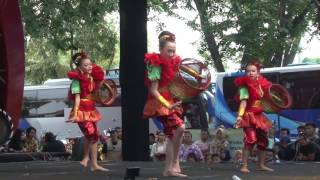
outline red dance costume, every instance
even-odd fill
[[[179,56],[175,56],[171,59],[167,59],[155,53],[149,53],[145,55],[145,62],[147,66],[160,67],[161,69],[161,75],[158,80],[159,84],[158,90],[161,95],[171,104],[175,103],[176,101],[170,92],[168,87],[175,77],[178,70],[181,59]],[[143,114],[145,118],[154,117],[158,117],[163,124],[164,128],[164,132],[169,138],[173,137],[173,131],[177,128],[183,125],[183,120],[179,117],[182,113],[182,107],[171,109],[171,110],[161,104],[160,101],[149,92],[147,101],[145,105]],[[149,87],[151,86],[151,81],[147,73],[145,78],[146,86]]]
[[[258,79],[254,80],[247,76],[239,77],[235,79],[235,85],[240,88],[246,88],[248,94],[247,98],[241,98],[240,94],[240,100],[247,99],[247,105],[244,114],[240,123],[240,127],[242,127],[244,131],[244,143],[246,148],[251,149],[255,143],[257,144],[257,148],[261,150],[265,150],[268,144],[268,139],[267,135],[268,131],[272,126],[272,124],[263,113],[263,108],[261,102],[263,95],[265,94],[272,84],[271,82],[266,79],[261,75],[259,75]]]
[[[98,133],[96,122],[101,120],[101,116],[95,107],[94,93],[98,88],[100,83],[104,78],[104,72],[102,68],[94,64],[93,65],[91,74],[85,74],[79,70],[70,71],[67,75],[73,82],[72,87],[74,82],[79,82],[79,92],[71,92],[74,91],[70,88],[69,94],[69,98],[74,101],[74,94],[80,94],[80,104],[77,110],[73,109],[73,110],[70,114],[69,118],[75,116],[76,118],[75,122],[77,122],[79,127],[86,138],[92,141],[96,142],[99,138]]]

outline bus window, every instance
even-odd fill
[[[305,72],[293,72],[281,74],[280,79],[280,84],[282,84],[288,90],[291,95],[293,100],[293,104],[291,108],[292,109],[319,109],[320,107],[320,71],[308,71],[307,73]]]

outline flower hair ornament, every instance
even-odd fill
[[[70,62],[71,69],[74,69],[74,65],[73,67],[74,64],[77,68],[80,64],[81,59],[89,58],[88,57],[88,56],[86,52],[82,50],[79,52],[74,54],[71,59],[71,64]]]
[[[159,38],[160,41],[163,40],[174,42],[175,42],[176,37],[175,36],[174,34],[170,35],[167,34],[162,36]]]

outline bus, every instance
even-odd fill
[[[286,67],[267,68],[260,71],[266,78],[274,83],[280,84],[287,89],[291,96],[293,101],[293,103],[291,107],[278,113],[271,113],[265,115],[272,121],[276,130],[283,128],[288,128],[293,136],[297,135],[297,127],[307,122],[313,122],[320,128],[320,65],[290,65]],[[243,71],[218,73],[215,84],[215,95],[213,109],[211,115],[215,117],[215,126],[219,124],[223,124],[228,127],[232,127],[235,122],[238,106],[234,98],[235,94],[237,93],[237,89],[234,84],[235,78],[245,74]]]
[[[42,85],[30,86],[26,85],[24,88],[22,115],[20,119],[19,128],[25,129],[29,126],[36,127],[38,138],[42,136],[49,131],[57,135],[57,139],[63,140],[65,139],[81,137],[82,134],[76,123],[65,123],[71,110],[71,105],[68,99],[68,91],[71,81],[65,77],[61,79],[52,79],[45,81]],[[117,96],[114,102],[111,106],[105,107],[97,104],[99,110],[102,115],[103,119],[98,125],[99,131],[104,132],[110,128],[121,127],[121,103],[119,79],[119,69],[112,69],[114,70],[109,70],[105,78],[114,80],[117,86]]]
[[[42,85],[32,86],[25,85],[24,90],[22,114],[19,127],[25,130],[28,126],[32,126],[36,128],[38,137],[40,137],[48,131],[52,132],[57,135],[57,139],[61,140],[71,138],[81,137],[82,133],[76,124],[70,123],[65,123],[71,110],[71,105],[68,99],[68,91],[71,81],[66,78],[61,79],[52,79],[45,81]],[[188,129],[197,129],[208,128],[210,123],[210,116],[207,110],[214,109],[206,107],[212,107],[213,103],[213,86],[210,86],[211,88],[198,96],[184,101],[182,105],[184,110],[183,118]],[[121,90],[119,80],[119,69],[112,69],[114,70],[109,70],[105,78],[114,80],[117,86],[117,97],[115,101],[111,106],[105,107],[97,104],[99,112],[102,114],[102,119],[98,124],[99,132],[105,132],[113,128],[122,126],[121,113]],[[154,133],[163,129],[162,124],[157,118],[151,118],[149,122],[149,132]]]

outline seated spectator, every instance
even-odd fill
[[[151,150],[153,144],[156,143],[156,137],[154,133],[149,133],[149,149]]]
[[[206,157],[205,161],[207,165],[212,165],[216,163],[220,163],[221,161],[220,156],[219,158],[219,154],[211,154],[207,156]]]
[[[280,138],[283,137],[289,137],[290,135],[290,130],[287,128],[281,128],[280,131]]]
[[[309,141],[316,144],[318,146],[320,146],[320,141],[319,137],[316,132],[316,125],[314,123],[308,122],[310,123],[306,123],[305,126],[305,135],[308,140]]]
[[[211,155],[213,163],[220,163],[221,161],[220,155],[218,154],[213,154]]]
[[[194,153],[190,153],[187,155],[187,159],[186,162],[191,163],[199,162],[200,161]]]
[[[39,143],[36,137],[36,129],[34,127],[31,127],[27,128],[26,132],[26,136],[24,144],[24,148],[26,149],[26,152],[36,152],[38,151]]]
[[[281,159],[279,160],[284,160],[288,161],[293,159],[294,157],[294,149],[290,148],[290,146],[289,146],[291,142],[290,138],[286,136],[282,136],[281,138],[280,136],[280,142],[277,144],[276,149],[276,153],[277,153],[279,158]]]
[[[307,138],[301,138],[297,140],[298,144],[300,145],[297,154],[296,159],[302,161],[312,161],[319,160],[319,156],[320,152],[318,148],[314,143],[310,142],[309,143]]]
[[[115,129],[118,135],[118,139],[122,140],[122,128],[120,127],[115,127]]]
[[[200,149],[197,145],[192,142],[192,135],[190,131],[185,131],[184,134],[183,138],[183,142],[181,146],[180,145],[179,156],[180,161],[185,162],[187,161],[187,158],[190,153],[193,153],[196,157],[197,160],[202,161],[204,160],[204,157]]]
[[[223,150],[221,150],[219,154],[219,156],[222,162],[223,161],[229,161],[231,158],[230,151],[225,149]]]
[[[16,129],[8,145],[8,152],[25,152],[26,150],[23,145],[24,145],[24,142],[23,142],[25,138],[24,135],[23,130],[19,129]]]
[[[108,140],[108,136],[104,135],[100,135],[100,142],[101,150],[100,155],[97,156],[100,157],[97,159],[102,160],[106,160],[108,149],[108,143],[107,145]],[[99,150],[98,153],[99,154]]]
[[[255,146],[250,152],[248,159],[249,161],[254,162],[258,162],[257,151],[257,147]]]
[[[165,134],[163,132],[159,132],[158,137],[158,141],[152,145],[150,156],[151,157],[153,161],[164,161],[166,156],[166,149],[167,143]]]
[[[236,166],[236,168],[240,168],[242,166],[243,160],[243,155],[242,150],[236,150],[234,156],[234,162]]]
[[[110,137],[107,142],[107,146],[108,150],[107,155],[107,160],[112,161],[121,161],[122,159],[122,142],[118,137],[117,131],[113,130],[110,132]]]
[[[57,140],[56,141],[56,136],[51,132],[47,132],[44,137],[44,143],[43,147],[42,152],[66,152],[65,146],[61,141]]]
[[[220,160],[226,161],[230,160],[230,156],[229,143],[226,138],[225,134],[224,133],[224,129],[220,128],[218,128],[215,136],[210,146],[210,154],[218,154],[221,159],[221,157],[224,158]]]
[[[202,129],[201,131],[201,135],[200,140],[195,141],[194,144],[195,144],[199,147],[202,152],[202,153],[205,157],[209,155],[210,155],[210,146],[211,142],[209,138],[210,136],[209,131],[206,129]]]

